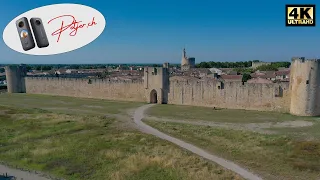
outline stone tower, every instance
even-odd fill
[[[187,65],[189,65],[189,61],[186,55],[186,52],[185,47],[183,50],[181,63],[181,67]]]
[[[168,100],[169,86],[169,69],[165,67],[145,67],[144,70],[144,87],[146,91],[146,96],[148,100],[148,102],[153,103],[163,104],[167,104]]]
[[[170,63],[167,62],[163,63],[163,68],[169,68],[169,64]]]
[[[8,93],[26,93],[25,79],[24,78],[26,75],[26,66],[24,65],[16,66],[18,65],[14,65],[10,66],[6,66],[5,69],[6,74],[7,84]]]
[[[319,89],[320,81],[320,59],[308,59],[308,60],[303,57],[296,58],[292,58],[292,63],[290,69],[290,84],[291,96],[290,113],[294,115],[303,116],[316,116],[320,115],[320,93]]]

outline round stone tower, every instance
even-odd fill
[[[290,84],[291,96],[290,113],[294,115],[305,116],[316,116],[320,115],[320,93],[318,90],[320,83],[320,59],[310,59],[306,60],[303,56],[298,58],[292,58],[292,63],[290,69]]]
[[[24,76],[26,75],[26,69],[25,65],[15,66],[17,65],[14,65],[10,66],[6,66],[5,68],[7,84],[7,89],[8,93],[26,93],[25,82]]]

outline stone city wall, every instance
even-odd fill
[[[26,93],[35,94],[42,94],[55,95],[76,97],[93,98],[115,100],[146,102],[145,90],[143,86],[143,81],[133,81],[129,82],[125,81],[113,81],[96,79],[92,79],[90,85],[89,79],[69,78],[63,78],[49,77],[51,78],[43,77],[25,77],[26,87]]]
[[[269,111],[290,112],[290,102],[289,83],[258,84],[254,84],[248,83],[242,84],[242,82],[229,82],[223,83],[211,80],[205,81],[188,80],[183,81],[175,80],[170,80],[170,89],[168,97],[168,104],[179,104],[197,106],[217,107],[233,109],[243,109],[254,110]]]
[[[223,83],[216,81],[199,81],[193,80],[189,81],[183,80],[174,80],[170,78],[170,84],[168,98],[168,104],[187,105],[199,106],[216,107],[235,109],[242,109],[255,110],[272,111],[289,112],[290,108],[290,102],[289,83],[259,84],[245,83],[243,86],[242,82],[231,82]],[[91,80],[91,85],[88,79],[65,78],[27,77],[25,78],[26,86],[26,92],[32,94],[44,94],[77,97],[93,98],[131,101],[148,102],[150,94],[144,87],[143,81],[114,81],[95,79]],[[153,89],[151,86],[149,90]]]

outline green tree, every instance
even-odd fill
[[[250,78],[251,80],[251,75],[246,73],[244,73],[242,77],[242,82],[247,82]]]
[[[249,74],[254,72],[255,71],[251,68],[234,68],[233,71],[235,71],[239,74],[244,74],[245,73]]]
[[[71,64],[70,69],[80,69],[80,65],[72,65]]]
[[[274,63],[270,63],[275,67],[278,68],[282,67],[287,68],[289,68],[291,64],[290,62],[272,62]]]
[[[196,65],[197,68],[213,68],[211,67],[220,68],[240,68],[251,67],[252,65],[252,61],[248,61],[232,62],[217,62],[212,61],[208,62],[202,62]]]
[[[102,69],[106,68],[106,65],[98,65],[97,67],[100,69]]]
[[[32,66],[28,65],[27,64],[26,69],[29,73],[30,70],[32,70]]]
[[[107,71],[103,71],[105,72],[98,72],[97,75],[98,78],[103,78],[101,79],[105,78],[111,74]]]
[[[5,71],[5,69],[4,68],[0,68],[0,73],[4,73]]]
[[[211,65],[207,62],[201,62],[198,67],[201,68],[210,68],[213,66],[209,66]]]
[[[46,71],[48,71],[52,69],[53,67],[54,66],[47,65],[41,66],[43,65],[38,65],[38,67],[37,65],[35,69],[39,71],[41,70]]]
[[[260,71],[278,71],[278,69],[275,65],[271,64],[269,65],[263,65],[256,68],[255,71],[259,70]]]
[[[45,66],[44,67],[43,65],[42,70],[47,71],[48,71],[52,69],[52,66],[48,65]]]

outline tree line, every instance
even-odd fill
[[[210,61],[208,62],[202,62],[196,65],[197,68],[243,68],[250,67],[252,66],[252,62],[255,62],[253,61],[249,61],[233,62],[220,62]],[[254,61],[258,62],[260,61],[256,60]]]
[[[252,62],[261,62],[258,60],[252,60],[254,61],[249,61],[231,62],[218,62],[212,61],[206,62],[202,62],[196,65],[197,68],[248,68],[252,67]],[[287,68],[292,64],[289,62],[271,62],[271,64],[269,65],[263,65],[261,68],[261,69],[272,70],[278,69],[279,67],[283,67]]]

